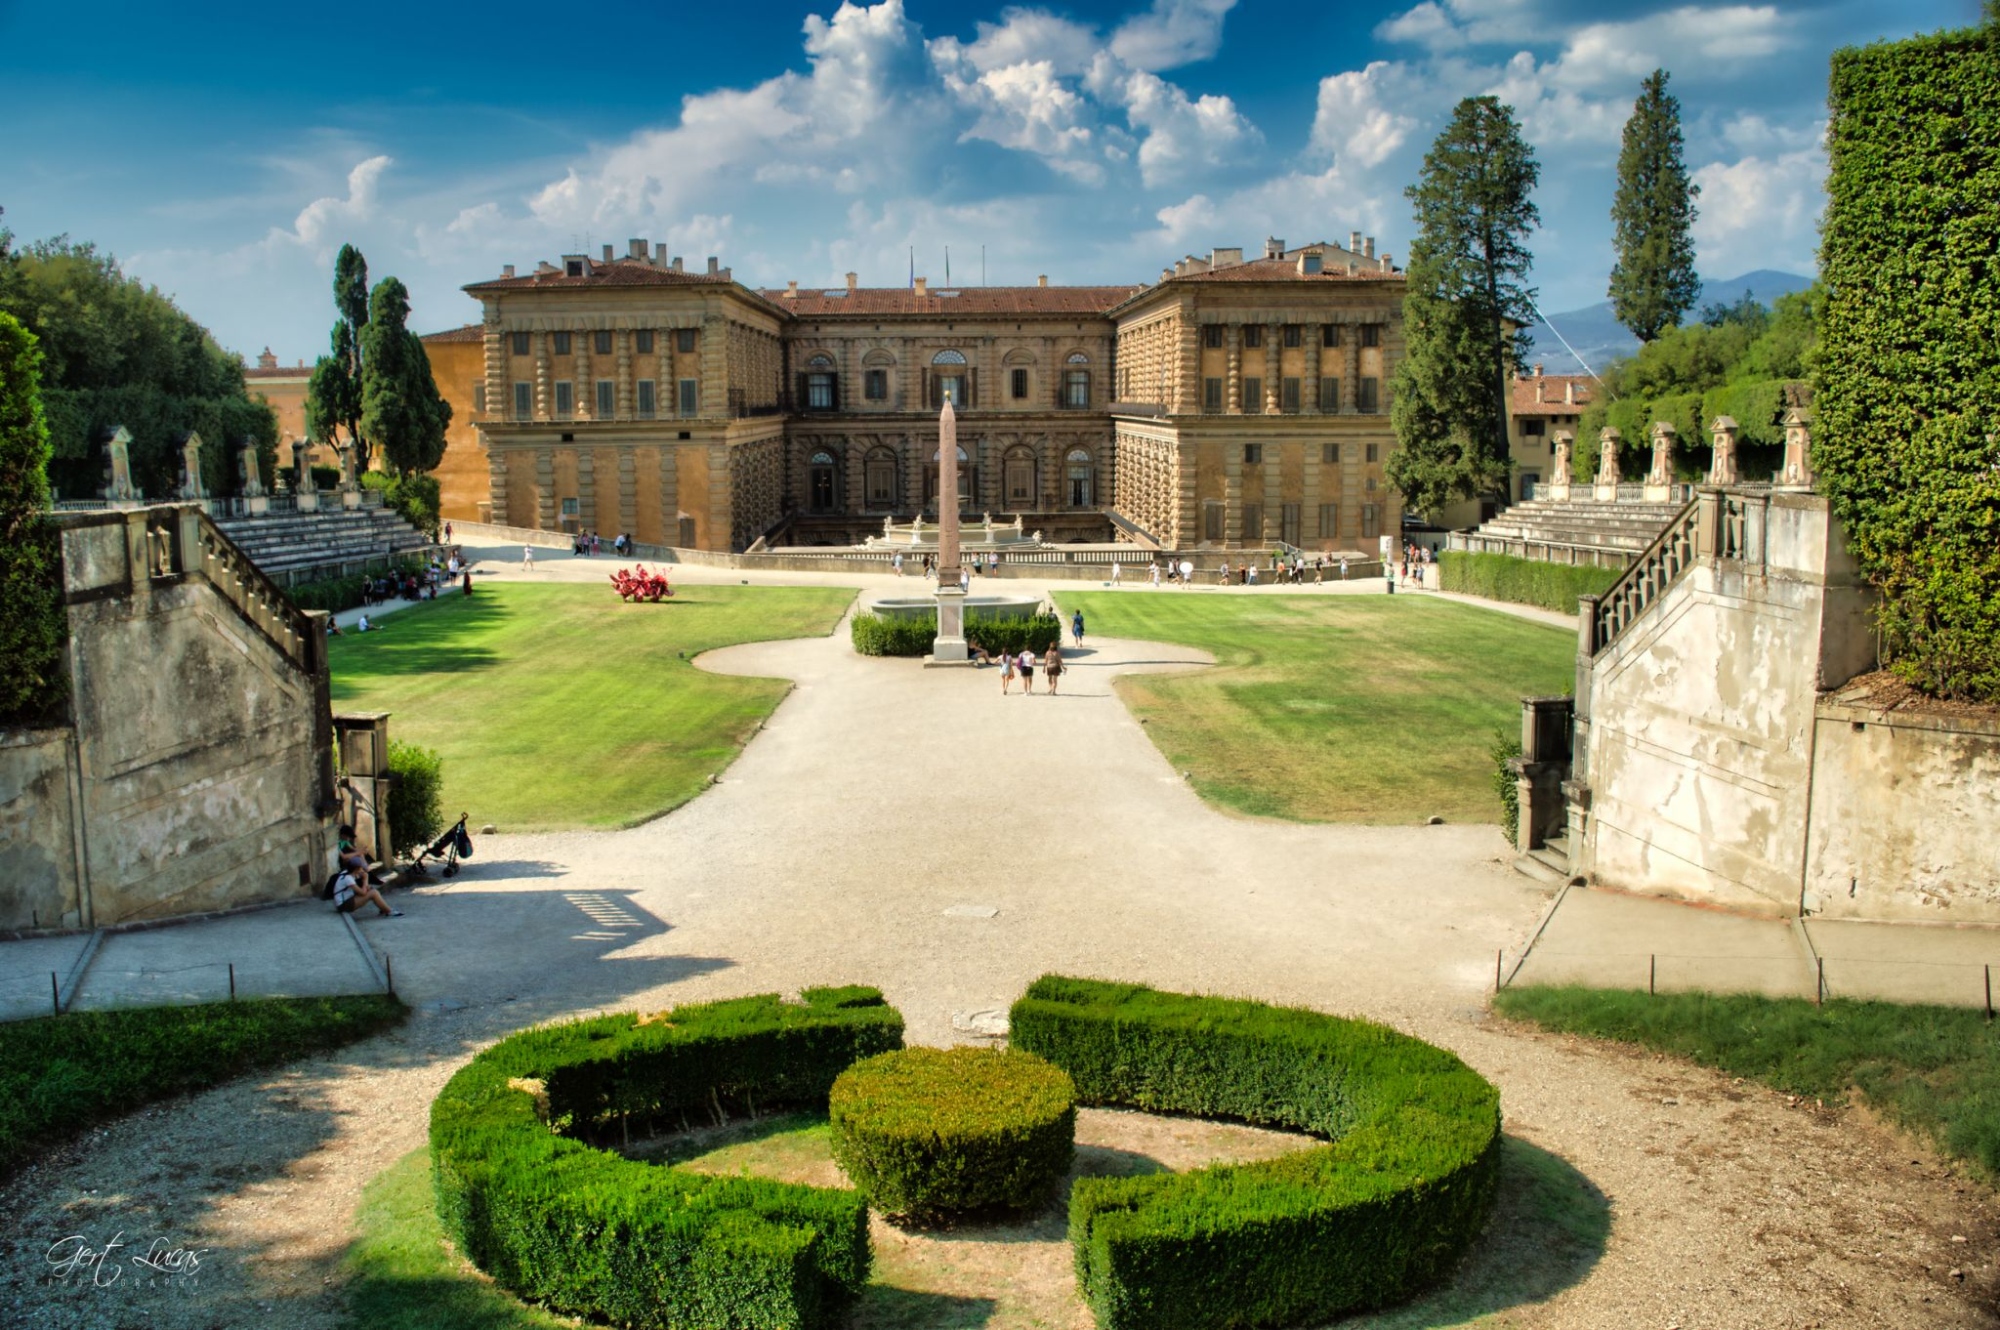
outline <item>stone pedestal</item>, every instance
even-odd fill
[[[247,513],[251,516],[260,516],[268,513],[270,506],[270,497],[260,494],[247,496],[245,500]]]
[[[938,626],[932,654],[926,658],[926,666],[968,665],[970,658],[964,634],[964,602],[967,594],[956,585],[941,586],[936,591]]]
[[[1551,484],[1542,484],[1536,488],[1535,497],[1554,502],[1570,502],[1572,487],[1570,483]]]
[[[358,489],[348,489],[340,492],[342,507],[351,510],[359,509],[362,505],[362,492]]]
[[[320,508],[319,493],[315,488],[305,488],[298,491],[296,498],[296,509],[301,512],[311,512],[316,511]]]

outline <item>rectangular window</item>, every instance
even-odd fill
[[[1298,412],[1301,407],[1301,379],[1296,377],[1286,377],[1281,380],[1281,409],[1287,412]]]
[[[1029,374],[1026,368],[1016,368],[1011,371],[1010,378],[1010,393],[1012,398],[1016,400],[1022,400],[1027,398],[1029,394]]]
[[[1252,324],[1244,325],[1242,330],[1243,344],[1246,348],[1254,348],[1263,346],[1263,325]]]
[[[1379,409],[1378,398],[1378,378],[1365,376],[1358,380],[1357,409],[1364,413],[1374,413]]]
[[[613,333],[609,330],[596,330],[593,335],[593,351],[599,355],[611,355],[613,350]]]
[[[813,410],[832,410],[834,406],[834,378],[832,374],[816,373],[807,376],[807,408]]]
[[[565,356],[572,354],[571,332],[559,331],[552,334],[553,348],[553,354]]]
[[[1321,343],[1323,347],[1332,348],[1339,348],[1342,344],[1342,333],[1340,325],[1328,323],[1321,326]]]
[[[1369,463],[1374,463],[1379,460],[1378,453],[1379,449],[1379,445],[1375,443],[1370,443],[1365,446],[1365,461]]]
[[[1262,412],[1264,405],[1263,379],[1257,377],[1245,377],[1242,382],[1242,409],[1247,412]]]
[[[643,379],[636,382],[636,412],[639,419],[654,419],[657,413],[656,382],[651,379]]]
[[[1224,327],[1219,324],[1209,324],[1203,326],[1203,345],[1208,348],[1215,349],[1223,348],[1224,342]]]
[[[1257,443],[1244,444],[1243,451],[1243,460],[1245,464],[1257,464],[1262,462],[1262,445]]]
[[[1088,408],[1090,404],[1090,372],[1086,370],[1067,370],[1064,376],[1064,407],[1068,409],[1079,409]]]
[[[683,353],[692,353],[696,347],[696,330],[692,329],[675,329],[676,351]]]
[[[513,418],[519,422],[532,419],[533,403],[533,384],[525,381],[516,381],[513,385]]]
[[[597,380],[595,384],[595,414],[597,419],[608,420],[614,418],[616,406],[616,386],[613,380]]]
[[[1302,326],[1298,324],[1284,324],[1282,330],[1283,346],[1287,348],[1295,348],[1302,346]]]
[[[1543,435],[1545,430],[1545,421],[1538,417],[1523,418],[1520,423],[1521,433],[1525,437],[1539,437]]]
[[[699,388],[698,379],[684,378],[678,382],[678,414],[684,417],[692,417],[699,413]]]
[[[1362,507],[1362,532],[1364,539],[1373,539],[1379,535],[1379,522],[1377,505],[1365,503]]]
[[[1224,398],[1223,392],[1224,380],[1219,377],[1209,377],[1204,380],[1204,410],[1213,412],[1222,410]]]
[[[1260,541],[1263,537],[1263,505],[1256,503],[1246,503],[1242,510],[1242,525],[1240,539],[1246,542]]]
[[[1224,512],[1222,504],[1213,500],[1204,502],[1203,519],[1203,540],[1218,542],[1225,538],[1224,527]]]
[[[562,516],[566,518],[575,518],[579,516],[579,499],[572,497],[562,499]]]
[[[1340,460],[1340,443],[1328,443],[1323,445],[1322,452],[1323,464],[1332,465],[1338,464]]]
[[[1289,544],[1296,546],[1300,538],[1301,505],[1297,503],[1286,503],[1281,506],[1281,520],[1280,539]]]
[[[880,369],[871,369],[864,372],[864,395],[867,400],[882,401],[887,399],[887,371]]]
[[[634,332],[634,349],[636,354],[652,354],[654,350],[654,331],[649,329],[641,329]]]
[[[525,357],[531,353],[531,334],[527,332],[515,332],[510,334],[511,349],[512,355]]]
[[[475,381],[473,385],[473,403],[475,412],[482,414],[486,411],[486,384],[482,381]]]
[[[566,419],[572,416],[574,408],[574,384],[570,381],[563,380],[555,382],[555,415],[559,418]]]
[[[1362,324],[1360,330],[1360,345],[1365,348],[1372,347],[1380,347],[1382,326],[1378,324]]]
[[[1333,503],[1319,504],[1318,529],[1317,535],[1324,538],[1338,537],[1338,505]]]
[[[1318,404],[1320,411],[1333,412],[1339,410],[1340,382],[1339,378],[1323,377],[1318,382]]]

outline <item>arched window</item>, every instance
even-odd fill
[[[1007,452],[1003,460],[1003,502],[1008,509],[1016,511],[1031,510],[1039,503],[1036,470],[1036,459],[1032,449],[1017,446]]]
[[[1095,468],[1091,453],[1087,449],[1077,448],[1067,453],[1066,462],[1069,505],[1073,507],[1089,507],[1095,503]]]
[[[900,497],[899,470],[896,454],[888,448],[876,447],[868,453],[864,461],[865,501],[868,508],[878,511],[892,510],[898,505]]]
[[[1091,388],[1090,357],[1078,351],[1067,357],[1064,370],[1062,406],[1067,409],[1086,409],[1090,406]]]
[[[959,445],[956,449],[957,457],[957,488],[961,511],[965,510],[971,505],[978,490],[977,481],[977,468],[972,464],[964,447]],[[934,447],[926,475],[926,501],[934,505],[938,497],[939,465],[939,450]]]
[[[837,377],[835,363],[829,355],[817,354],[809,360],[805,374],[804,404],[806,409],[828,411],[837,409]]]
[[[808,464],[808,505],[810,512],[827,513],[838,510],[838,477],[836,460],[830,452],[818,451],[812,455]]]
[[[956,410],[969,406],[969,391],[970,372],[967,359],[962,352],[951,348],[936,353],[932,360],[930,406],[935,409],[950,401]]]

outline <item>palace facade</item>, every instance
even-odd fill
[[[816,289],[750,289],[712,258],[701,272],[636,239],[625,254],[575,255],[464,288],[482,307],[480,323],[426,338],[436,380],[454,405],[454,427],[440,475],[447,517],[550,530],[626,531],[642,542],[723,551],[766,545],[845,544],[937,505],[937,410],[949,399],[959,415],[959,508],[1023,524],[1059,541],[1144,540],[1166,548],[1295,546],[1369,552],[1400,531],[1401,509],[1381,470],[1391,446],[1386,387],[1402,348],[1402,274],[1357,233],[1346,246],[1269,243],[1257,258],[1231,248],[1181,260],[1148,285],[931,288],[921,277],[907,287]]]

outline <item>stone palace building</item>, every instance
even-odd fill
[[[1308,549],[1370,551],[1400,531],[1401,507],[1381,471],[1392,444],[1385,389],[1401,350],[1403,275],[1357,233],[1345,247],[1324,243],[1289,249],[1273,239],[1256,258],[1232,248],[1180,260],[1149,285],[932,288],[920,277],[906,287],[819,289],[750,289],[712,258],[701,272],[636,239],[625,254],[577,255],[465,287],[482,306],[482,322],[426,338],[436,380],[456,409],[442,480],[446,517],[550,530],[626,531],[642,542],[725,552],[766,545],[846,545],[896,519],[937,510],[937,410],[949,399],[959,414],[961,512],[1023,522],[1056,542],[1143,538],[1164,548],[1263,547],[1280,540]]]

